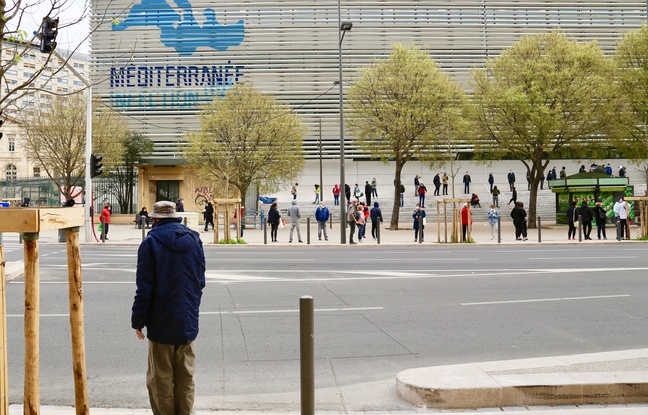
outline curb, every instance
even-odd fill
[[[593,363],[614,360],[645,358],[648,354],[648,348],[631,351],[619,352],[615,354],[607,353],[480,363],[409,369],[397,374],[397,391],[399,396],[406,401],[415,405],[446,409],[470,409],[514,406],[608,404],[648,402],[648,371],[586,372],[572,370],[574,366],[583,362]],[[525,370],[536,372],[539,367],[544,373],[518,373]],[[501,372],[512,371],[519,372],[510,374]]]

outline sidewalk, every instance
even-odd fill
[[[592,230],[591,236],[592,240],[584,240],[584,234],[580,243],[577,231],[576,241],[567,240],[567,226],[543,224],[541,229],[528,229],[528,241],[516,241],[513,224],[509,221],[502,221],[501,244],[513,245],[544,244],[560,244],[627,243],[632,241],[616,241],[616,227],[607,225],[607,240],[597,240],[596,228]],[[262,245],[273,246],[304,246],[311,245],[319,247],[340,245],[340,224],[334,222],[332,227],[327,226],[328,241],[318,239],[316,221],[310,221],[310,239],[308,235],[307,221],[303,220],[300,225],[302,243],[299,243],[297,233],[293,237],[293,243],[289,244],[289,223],[285,228],[278,231],[278,243],[271,243],[270,238],[270,228],[266,229],[268,243],[264,243],[264,230],[245,228],[243,238],[245,245],[258,246]],[[411,223],[400,223],[400,229],[395,231],[385,228],[389,224],[383,223],[380,232],[380,245],[437,245],[439,240],[446,246],[445,240],[451,241],[451,229],[449,224],[446,237],[446,230],[442,223],[439,233],[437,223],[428,223],[424,229],[424,243],[414,242],[414,233]],[[134,225],[112,224],[105,245],[140,245],[143,236],[150,229],[136,229]],[[470,246],[498,244],[497,230],[494,234],[495,238],[491,238],[490,227],[486,222],[475,222],[472,227],[471,236],[475,243]],[[39,235],[40,243],[58,243],[58,231],[46,231]],[[205,245],[214,245],[214,231],[203,232],[201,227],[196,229]],[[366,232],[366,237],[357,246],[377,245],[378,241],[371,238],[371,226],[369,222]],[[5,244],[18,242],[18,233],[5,233],[2,240]],[[94,244],[101,245],[102,241],[85,242],[85,234],[82,228],[80,234],[81,244]],[[641,230],[634,224],[631,228],[631,238],[636,238]],[[349,227],[346,231],[346,242],[349,242]],[[230,235],[235,237],[235,230],[230,228]],[[223,239],[223,229],[219,233],[219,237]],[[453,246],[463,246],[467,244],[458,243]],[[358,242],[357,233],[353,240]]]

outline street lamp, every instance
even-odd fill
[[[344,134],[344,114],[343,105],[344,97],[343,93],[342,60],[342,43],[345,33],[351,30],[353,25],[352,22],[341,22],[341,0],[338,0],[339,43],[338,59],[339,61],[339,95],[340,117],[340,203],[340,208],[341,216],[340,220],[341,232],[341,244],[346,244],[346,196],[345,169]]]

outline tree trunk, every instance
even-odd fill
[[[400,194],[401,176],[402,170],[404,163],[397,160],[395,164],[396,164],[394,184],[394,202],[392,211],[392,215],[390,225],[390,230],[397,230],[398,228],[400,205]]]

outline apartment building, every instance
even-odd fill
[[[52,58],[47,68],[30,87],[22,91],[12,93],[16,87],[33,77],[37,70],[45,64],[47,55],[41,53],[37,44],[25,51],[25,46],[4,40],[1,53],[1,64],[5,71],[0,81],[3,97],[11,93],[4,105],[4,111],[1,117],[4,122],[0,128],[3,135],[0,141],[0,182],[2,183],[3,197],[13,197],[11,183],[24,179],[46,177],[43,168],[28,157],[24,142],[25,133],[19,121],[22,111],[46,111],[58,94],[67,94],[84,89],[85,83],[76,75],[75,71],[85,78],[89,72],[89,56],[81,54],[75,54],[64,64],[69,55],[68,51],[58,51],[61,55]]]

